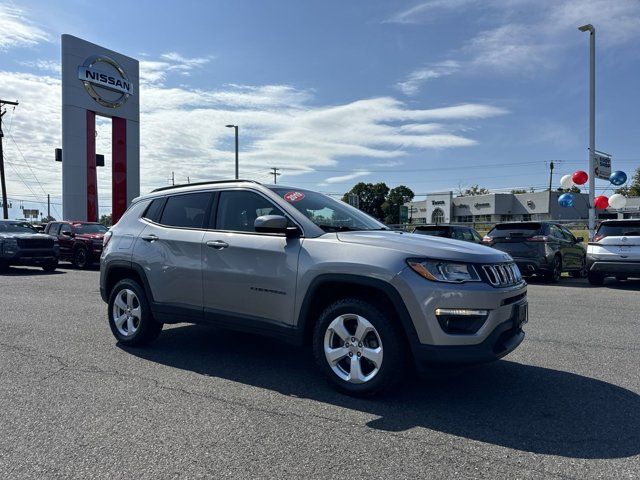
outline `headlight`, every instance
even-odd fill
[[[6,253],[14,253],[16,252],[18,248],[18,244],[17,239],[4,239],[2,243],[3,243],[3,251]]]
[[[461,283],[466,282],[481,281],[481,280],[474,266],[470,264],[426,259],[407,259],[407,264],[417,273],[428,280],[451,283]]]

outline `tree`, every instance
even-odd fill
[[[528,193],[526,189],[512,189],[511,192],[511,194],[521,194]]]
[[[41,223],[44,224],[55,221],[57,220],[54,217],[50,216],[46,216],[41,219]]]
[[[107,227],[111,227],[112,225],[112,214],[105,214],[100,217],[99,223]]]
[[[488,189],[479,187],[476,183],[475,185],[473,185],[468,189],[464,190],[464,195],[471,196],[482,195],[490,193]]]
[[[342,200],[346,202],[348,201],[348,195],[353,194],[359,196],[359,209],[380,220],[384,218],[384,214],[382,207],[389,192],[389,188],[384,182],[374,184],[370,183],[359,182],[348,192],[343,196]]]
[[[620,188],[616,189],[615,192],[623,195],[629,197],[640,197],[640,168],[637,168],[630,184]]]
[[[406,203],[412,201],[415,195],[411,189],[403,185],[401,185],[390,190],[385,202],[382,206],[382,209],[384,213],[384,221],[388,224],[400,224],[400,208]]]

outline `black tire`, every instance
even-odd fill
[[[588,280],[590,284],[596,286],[600,286],[604,284],[604,276],[600,274],[593,272],[589,272],[588,275]]]
[[[570,272],[571,277],[576,278],[586,278],[588,274],[588,270],[586,264],[586,260],[583,260],[582,268],[579,270],[574,271]]]
[[[394,323],[393,316],[385,314],[384,310],[372,303],[358,298],[347,298],[335,302],[326,307],[320,316],[314,327],[313,338],[313,349],[315,361],[331,383],[341,391],[350,395],[359,396],[369,396],[392,388],[401,382],[410,369],[410,361],[409,347],[399,325]],[[334,372],[325,355],[324,349],[325,335],[331,322],[338,317],[347,314],[354,314],[364,317],[376,330],[383,347],[383,359],[377,373],[369,380],[364,383],[352,383],[340,377]]]
[[[86,247],[81,246],[81,247],[76,248],[73,254],[72,261],[73,266],[79,269],[85,269],[89,267],[91,263],[90,260],[89,253]]]
[[[557,254],[554,258],[551,271],[545,274],[545,279],[550,283],[557,283],[560,281],[562,273],[562,258]]]
[[[0,260],[0,272],[7,272],[9,269],[9,265],[6,261],[2,260]]]
[[[57,269],[58,265],[58,260],[53,260],[55,261],[47,262],[49,263],[43,265],[42,268],[44,272],[53,272]]]
[[[160,334],[163,328],[163,324],[154,320],[152,316],[148,300],[143,288],[135,281],[131,279],[125,279],[118,282],[110,292],[108,306],[108,319],[109,325],[113,334],[120,344],[133,347],[147,345],[156,339]],[[119,331],[114,319],[114,306],[117,296],[124,290],[129,290],[134,292],[137,298],[141,313],[136,332],[129,336],[125,336]]]

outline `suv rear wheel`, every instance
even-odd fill
[[[557,254],[554,258],[551,271],[545,275],[546,280],[551,283],[557,283],[560,281],[562,273],[562,258]]]
[[[152,317],[148,301],[145,293],[138,283],[130,279],[125,279],[118,282],[111,291],[108,304],[109,325],[113,334],[121,344],[129,346],[140,346],[150,343],[158,337],[163,327],[162,323],[156,322]]]
[[[356,395],[370,395],[389,388],[402,380],[409,367],[407,345],[398,328],[376,305],[357,298],[348,298],[336,302],[325,308],[314,328],[313,341],[314,356],[317,363],[332,383],[345,393]]]

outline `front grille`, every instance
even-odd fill
[[[505,263],[501,264],[482,265],[482,270],[487,281],[494,287],[504,287],[516,285],[522,281],[522,277],[520,271],[515,263]]]
[[[26,238],[21,238],[17,240],[18,247],[21,249],[45,249],[53,247],[53,239],[41,238],[32,239]]]

